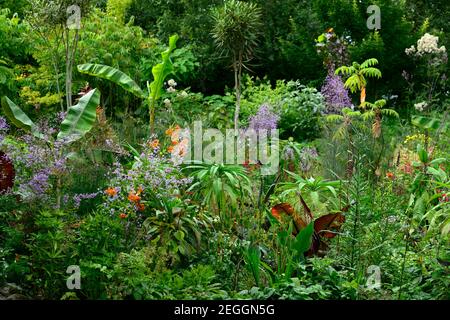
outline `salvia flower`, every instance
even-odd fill
[[[264,104],[260,106],[260,107],[256,115],[250,117],[249,122],[249,129],[255,130],[257,132],[261,130],[266,130],[268,131],[277,129],[278,122],[280,118],[278,115],[271,111],[268,104]]]
[[[9,129],[9,126],[6,121],[5,118],[1,117],[0,118],[0,144],[1,144],[5,137],[5,135]]]
[[[351,107],[352,103],[347,89],[345,88],[344,83],[339,75],[331,73],[326,77],[324,84],[321,89],[321,92],[324,97],[327,107],[324,113],[329,114],[336,114],[341,112],[344,107]]]
[[[95,193],[77,194],[73,196],[74,206],[77,210],[80,206],[82,201],[85,200],[97,198],[98,194],[96,191]]]

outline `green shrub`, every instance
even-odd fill
[[[246,85],[243,92],[242,109],[243,119],[248,118],[256,113],[259,107],[263,104],[267,103],[272,106],[273,111],[280,115],[279,129],[280,129],[280,138],[285,139],[292,137],[298,141],[313,140],[320,136],[320,127],[319,122],[322,112],[325,108],[323,96],[315,89],[306,87],[302,85],[297,81],[277,81],[276,86],[271,86],[270,82],[261,82],[247,77]]]

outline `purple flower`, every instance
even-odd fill
[[[289,160],[291,161],[295,159],[295,156],[294,149],[290,147],[287,147],[284,151],[284,158],[285,160]]]
[[[22,194],[26,195],[26,198],[33,199],[42,199],[46,198],[46,194],[50,186],[49,183],[49,173],[46,169],[34,174],[30,180],[20,185],[19,188]]]
[[[300,162],[301,168],[303,172],[307,172],[311,170],[312,165],[312,161],[318,158],[318,153],[316,148],[312,147],[305,147],[301,150],[300,155]]]
[[[66,117],[67,116],[67,112],[63,111],[62,111],[58,113],[57,112],[57,116],[56,118],[59,123],[62,123]]]
[[[260,107],[256,115],[250,117],[249,122],[249,129],[253,129],[257,132],[261,130],[267,130],[267,131],[276,129],[279,120],[279,116],[271,111],[268,104],[264,104],[260,106]]]
[[[83,199],[84,200],[93,199],[97,197],[99,193],[97,192],[93,193],[81,194],[78,194],[73,196],[74,205],[77,210],[80,206]]]
[[[344,82],[342,80],[340,76],[329,73],[325,80],[324,84],[321,89],[321,92],[325,99],[327,107],[325,111],[326,114],[340,113],[341,109],[345,107],[351,107],[352,103],[347,90],[344,86]]]
[[[9,125],[7,123],[5,118],[1,117],[0,118],[0,145],[4,139],[5,135],[9,129]]]
[[[0,117],[0,131],[8,131],[9,129],[9,125],[7,123],[5,118],[4,117]]]

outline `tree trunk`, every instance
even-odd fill
[[[65,29],[66,35],[66,43],[65,41],[66,51],[66,96],[67,110],[72,106],[72,94],[73,66],[75,62],[75,57],[77,49],[79,38],[79,30],[75,28],[75,34],[72,45],[70,43],[70,29]]]
[[[234,73],[235,79],[235,86],[236,102],[234,120],[235,136],[237,136],[238,126],[238,121],[240,109],[240,92],[238,76],[238,70],[237,61],[235,57],[233,64]]]

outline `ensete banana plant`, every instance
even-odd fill
[[[60,130],[55,140],[50,136],[45,135],[41,132],[36,124],[12,101],[8,97],[4,96],[1,101],[3,112],[7,116],[11,123],[20,128],[31,133],[36,138],[44,140],[50,148],[54,149],[56,143],[60,143],[63,147],[60,152],[65,155],[69,155],[69,149],[65,147],[83,137],[92,129],[97,117],[96,110],[100,102],[100,92],[96,89],[89,92],[81,98],[77,104],[70,107],[65,118],[61,124]],[[56,196],[57,200],[56,204],[58,208],[61,203],[61,189],[62,179],[58,175],[56,186]]]
[[[165,79],[174,71],[173,64],[170,57],[171,53],[176,49],[176,43],[178,39],[178,35],[174,35],[169,38],[169,46],[167,50],[161,53],[162,58],[162,62],[152,68],[152,72],[154,79],[152,83],[147,82],[147,90],[141,89],[137,83],[129,76],[119,70],[109,66],[98,64],[86,64],[78,65],[78,71],[81,73],[108,80],[116,84],[137,97],[145,100],[148,107],[149,107],[150,123],[150,131],[152,135],[154,132],[154,122],[156,105],[161,96]]]
[[[77,141],[92,129],[96,119],[96,109],[100,102],[100,93],[97,89],[92,90],[82,97],[76,105],[70,107],[65,118],[61,124],[60,132],[58,133],[56,141],[60,141],[66,144]],[[30,131],[35,137],[46,140],[48,142],[49,137],[40,132],[36,124],[12,101],[6,96],[4,96],[1,101],[3,111],[13,125],[26,131]]]

